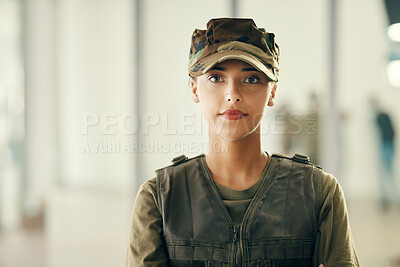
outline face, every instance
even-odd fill
[[[260,123],[264,112],[267,106],[273,106],[276,89],[276,83],[270,80],[263,74],[250,65],[242,61],[236,60],[227,60],[217,65],[206,73],[192,80],[190,84],[192,89],[193,97],[194,102],[199,103],[204,117],[209,125],[209,135],[217,135],[232,140],[239,140],[251,134],[259,134],[260,130]]]

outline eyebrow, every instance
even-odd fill
[[[257,71],[257,72],[259,71],[255,68],[243,68],[242,71]]]
[[[213,67],[209,70],[217,70],[222,71],[226,71],[226,68],[221,68],[223,67],[214,66],[216,67]]]

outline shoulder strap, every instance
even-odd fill
[[[166,177],[174,171],[170,168],[174,168],[179,165],[185,162],[187,162],[200,157],[204,156],[204,154],[201,154],[191,158],[188,158],[186,155],[182,154],[182,155],[175,157],[171,160],[172,164],[162,168],[156,170],[156,187],[157,201],[161,211],[163,210],[163,207],[161,199],[161,192],[162,192]]]
[[[323,203],[322,202],[322,177],[324,174],[323,168],[320,166],[316,164],[310,162],[310,160],[309,156],[303,154],[295,153],[292,157],[282,154],[273,154],[272,156],[291,160],[300,163],[311,165],[313,169],[312,174],[312,180],[315,192],[315,214],[316,218],[318,218],[318,214],[320,210]]]
[[[307,164],[312,165],[322,170],[323,168],[320,166],[311,162],[310,163],[310,159],[308,155],[297,153],[293,154],[293,156],[283,155],[285,154],[273,153],[272,156],[289,159],[297,162]]]

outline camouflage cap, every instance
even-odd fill
[[[275,35],[272,33],[268,33],[265,29],[257,27],[252,19],[224,18],[212,19],[207,23],[207,29],[203,30],[197,29],[193,32],[189,57],[188,71],[190,76],[195,77],[202,75],[215,65],[229,59],[237,59],[245,62],[253,66],[264,74],[273,81],[278,81],[279,71],[279,56],[280,52],[278,44],[275,41]]]

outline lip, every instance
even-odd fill
[[[237,120],[242,118],[248,115],[239,110],[227,110],[220,114],[223,118],[230,120]]]

